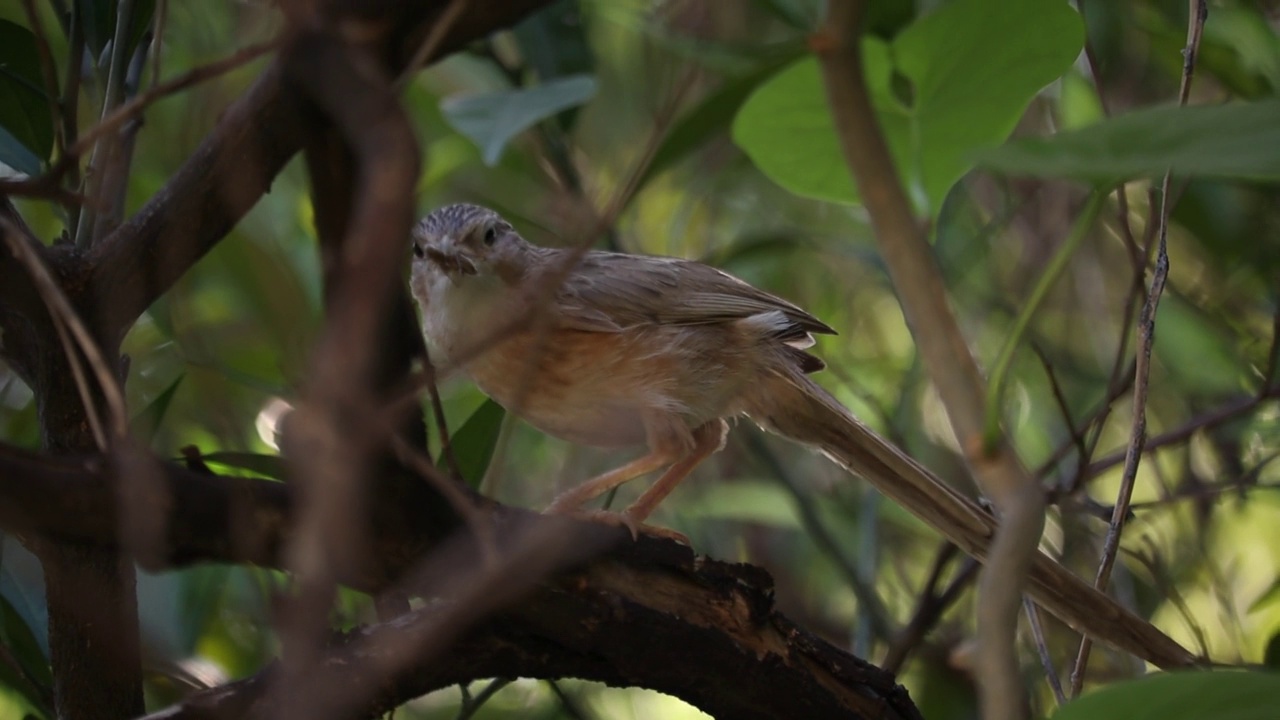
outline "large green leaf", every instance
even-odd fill
[[[1113,684],[1084,696],[1064,706],[1053,716],[1053,720],[1230,720],[1274,720],[1277,716],[1277,700],[1280,696],[1280,673],[1268,672],[1224,671],[1209,672],[1188,671],[1147,676],[1136,680]]]
[[[1170,168],[1177,174],[1265,181],[1280,181],[1280,99],[1255,102],[1205,106],[1151,108],[1122,115],[1080,130],[1059,133],[1050,137],[1020,139],[980,154],[979,163],[1002,172],[1049,177],[1067,177],[1103,185],[1137,177],[1161,175]]]
[[[558,79],[526,89],[481,94],[445,100],[440,107],[444,117],[454,128],[474,142],[481,150],[484,161],[491,166],[496,164],[508,142],[521,132],[564,110],[583,104],[596,93],[596,83],[594,77],[587,75],[576,75]]]
[[[1068,69],[1083,45],[1081,18],[1062,0],[1026,0],[1014,4],[995,0],[956,0],[912,23],[888,44],[870,37],[863,40],[863,61],[872,102],[900,174],[919,208],[935,215],[949,187],[971,167],[974,150],[995,145],[1007,137],[1036,93]],[[761,87],[745,104],[733,126],[734,138],[768,176],[794,193],[839,202],[857,202],[857,196],[837,141],[816,58],[802,59]]]
[[[22,172],[33,175],[40,173],[40,162],[49,157],[53,142],[53,124],[49,102],[44,88],[34,35],[26,28],[6,20],[0,20],[0,162]]]

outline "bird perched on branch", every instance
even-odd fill
[[[972,556],[984,559],[996,519],[861,423],[831,395],[807,376],[825,365],[809,352],[813,333],[833,333],[830,327],[795,305],[703,263],[674,258],[538,247],[527,242],[496,212],[476,205],[454,204],[429,213],[412,231],[412,292],[422,310],[423,329],[434,360],[443,370],[459,369],[495,401],[543,431],[572,442],[598,446],[647,445],[648,453],[561,494],[547,511],[593,517],[688,542],[678,533],[642,525],[651,512],[700,462],[723,446],[730,417],[746,416],[766,430],[815,448],[892,498]],[[1040,553],[1030,571],[1029,590],[1043,606],[1073,626],[1164,667],[1189,664],[1194,658],[1176,643]],[[636,501],[620,512],[583,511],[584,503],[628,481],[658,470],[665,471]]]
[[[814,344],[812,333],[835,333],[830,327],[797,306],[703,263],[675,258],[546,248],[530,244],[494,211],[473,205],[455,204],[433,211],[414,228],[412,290],[422,309],[424,331],[438,363],[460,369],[495,401],[541,430],[571,442],[596,446],[648,445],[648,453],[559,495],[547,509],[552,512],[586,515],[659,534],[677,535],[641,524],[695,466],[723,446],[730,418],[745,415],[767,430],[818,448],[936,525],[986,535],[991,518],[868,429],[806,374],[822,369],[825,364],[806,350]],[[583,512],[586,502],[623,483],[658,470],[666,470],[635,502],[619,513]]]
[[[543,431],[572,442],[598,446],[647,445],[648,453],[561,494],[547,511],[591,516],[643,531],[683,539],[678,533],[641,525],[651,512],[700,462],[723,446],[730,417],[746,416],[766,430],[813,447],[872,484],[970,554],[982,559],[996,527],[994,518],[864,425],[807,375],[825,366],[806,350],[813,345],[812,333],[833,333],[831,328],[795,305],[703,263],[673,258],[538,247],[527,242],[495,212],[476,205],[454,204],[429,213],[413,230],[412,292],[422,310],[423,328],[434,359],[445,371],[458,368],[499,404]],[[1042,605],[1071,624],[1162,666],[1189,664],[1192,656],[1170,639],[1089,586],[1043,554],[1036,555],[1028,588]],[[584,503],[625,482],[664,469],[658,480],[621,513],[583,512]]]

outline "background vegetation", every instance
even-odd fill
[[[1094,575],[1131,436],[1136,327],[1157,242],[1161,174],[1173,166],[1167,283],[1158,312],[1146,407],[1148,441],[1111,586],[1113,595],[1191,650],[1228,665],[1280,663],[1280,413],[1277,378],[1280,181],[1280,10],[1273,3],[1224,0],[1210,4],[1189,105],[1251,104],[1214,117],[1140,112],[1177,103],[1189,9],[1181,0],[1029,2],[1016,9],[984,0],[894,0],[869,4],[868,77],[909,193],[928,227],[962,330],[988,373],[1014,340],[999,412],[1018,454],[1055,500],[1041,545],[1088,580]],[[412,77],[401,93],[426,156],[417,192],[421,212],[460,199],[497,208],[532,242],[566,245],[597,233],[599,247],[703,259],[809,309],[841,333],[821,340],[822,382],[861,417],[949,481],[972,493],[954,435],[920,362],[835,141],[809,41],[824,11],[815,0],[644,1],[561,0]],[[654,522],[686,532],[700,554],[759,565],[774,575],[778,607],[799,624],[897,673],[927,719],[975,717],[971,651],[974,565],[922,524],[819,457],[741,423],[727,446],[662,506]],[[300,155],[273,181],[270,193],[136,322],[123,341],[132,429],[159,456],[176,459],[193,446],[216,471],[279,478],[279,418],[306,383],[310,354],[323,327],[322,272],[306,171]],[[137,577],[148,707],[158,710],[191,690],[254,674],[280,650],[271,611],[287,580],[280,572],[243,565],[209,565]],[[560,489],[617,464],[618,454],[567,445],[503,416],[466,382],[445,379],[440,397],[469,481],[504,504],[540,508]],[[505,717],[681,718],[699,713],[669,696],[578,681],[513,680],[442,690],[403,705],[396,718]],[[141,88],[274,37],[285,22],[273,3],[135,3]],[[270,54],[151,103],[140,117],[122,206],[126,217],[160,190],[268,63]],[[53,717],[41,563],[7,536],[0,568],[0,717]],[[59,159],[26,4],[0,7],[0,162],[35,177]],[[1023,672],[1034,713],[1051,716],[1057,703],[1042,658],[1069,697],[1079,636],[1047,616],[1023,623]],[[79,127],[91,127],[103,108],[114,1],[71,3],[98,18],[88,26]],[[0,439],[14,447],[41,448],[40,418],[28,383],[0,363]],[[17,212],[46,244],[75,234],[75,203],[21,196]],[[1133,658],[1097,648],[1083,680],[1085,693],[1144,672]],[[54,2],[33,4],[60,79],[72,52]],[[368,596],[343,589],[334,620],[345,628],[376,617]],[[1056,142],[998,147],[1010,135],[1058,137]],[[874,602],[853,592],[854,584],[874,588]]]

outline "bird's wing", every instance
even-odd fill
[[[562,285],[557,296],[558,314],[566,327],[587,331],[614,332],[643,324],[694,325],[723,323],[771,312],[779,312],[789,321],[785,339],[799,341],[811,332],[834,334],[834,330],[794,304],[758,289],[739,279],[702,263],[674,258],[599,252],[591,252],[586,255]]]

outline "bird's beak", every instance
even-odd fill
[[[445,235],[427,244],[425,249],[426,257],[449,275],[459,274],[474,275],[477,271],[476,264],[463,247],[455,241],[452,236]]]

